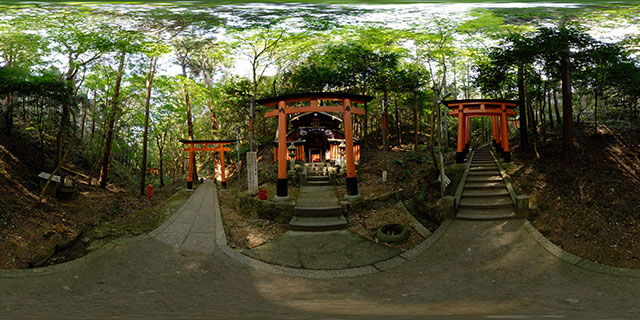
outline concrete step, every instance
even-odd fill
[[[316,181],[307,179],[306,186],[326,186],[331,185],[329,180],[318,180]]]
[[[338,216],[324,217],[305,217],[293,216],[289,223],[291,230],[306,231],[321,231],[343,229],[347,227],[347,223],[346,218],[342,215]]]
[[[308,174],[307,179],[307,181],[329,181],[329,176],[321,175],[313,175],[309,176]]]
[[[503,181],[485,182],[471,182],[467,181],[464,186],[464,190],[477,189],[505,189],[506,191],[506,186]]]
[[[499,220],[512,219],[516,218],[514,209],[502,208],[495,209],[489,210],[480,210],[465,208],[459,208],[456,214],[455,219],[462,220]]]
[[[509,208],[513,209],[513,202],[509,196],[503,196],[494,198],[478,197],[462,197],[459,204],[459,208],[470,208],[482,210],[488,210],[498,208]]]
[[[498,175],[495,175],[491,176],[468,176],[466,180],[466,182],[495,182],[499,181],[501,182],[503,181],[502,176]]]
[[[297,206],[294,209],[294,215],[301,217],[320,217],[337,216],[341,216],[344,212],[344,208],[341,206],[314,207],[309,207]]]
[[[470,167],[470,171],[485,171],[498,170],[498,169],[497,165],[473,165],[473,163]]]
[[[500,175],[500,171],[496,169],[488,170],[470,170],[468,174],[468,176],[493,176]]]
[[[462,192],[462,197],[496,197],[509,196],[509,192],[506,188],[496,189],[486,188],[488,189],[464,189],[463,194]]]

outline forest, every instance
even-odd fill
[[[273,144],[277,122],[263,117],[268,110],[254,102],[262,98],[301,92],[341,92],[373,96],[373,100],[363,106],[367,116],[354,118],[355,135],[361,138],[365,149],[377,149],[384,134],[390,146],[425,152],[434,160],[437,150],[437,113],[442,99],[507,99],[519,101],[517,130],[511,135],[523,158],[533,160],[546,156],[541,150],[556,130],[561,136],[563,165],[571,166],[581,154],[576,152],[574,126],[585,126],[596,136],[603,133],[599,124],[622,130],[637,130],[640,116],[640,6],[625,4],[575,4],[523,7],[441,4],[417,5],[245,4],[81,4],[21,4],[0,6],[0,133],[4,139],[26,139],[37,144],[34,150],[41,171],[83,170],[89,183],[104,189],[114,183],[136,189],[144,196],[151,168],[158,169],[158,186],[184,178],[187,164],[180,139],[240,139],[239,156],[234,146],[228,156],[233,172],[247,151],[269,149]],[[455,149],[456,119],[444,115],[444,149]],[[490,125],[474,119],[474,134],[486,136]],[[197,164],[212,162],[214,154],[197,154]]]

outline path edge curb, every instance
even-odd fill
[[[543,235],[526,219],[523,225],[526,230],[536,241],[540,245],[551,254],[564,262],[576,267],[589,271],[614,276],[623,277],[640,278],[640,269],[635,269],[612,266],[598,263],[579,257],[568,252],[553,243]]]

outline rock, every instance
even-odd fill
[[[82,243],[86,244],[90,242],[92,240],[88,237],[83,237],[81,240]]]
[[[59,233],[63,233],[65,231],[66,227],[64,224],[57,224],[53,226],[52,229]]]
[[[74,230],[68,229],[63,238],[59,241],[57,245],[59,249],[63,249],[71,245],[78,238],[80,234],[79,232]]]

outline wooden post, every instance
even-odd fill
[[[194,150],[194,146],[193,144],[189,144],[189,151],[190,155],[189,160],[189,170],[187,186],[187,190],[193,190],[193,168]]]
[[[466,122],[466,128],[465,133],[466,131],[466,138],[465,153],[466,155],[469,151],[470,147],[471,127],[470,116],[466,116],[465,118]]]
[[[496,116],[491,116],[492,136],[492,144],[495,149],[497,145],[497,124],[497,120]]]
[[[508,135],[507,112],[506,108],[504,104],[502,104],[501,107],[501,116],[500,120],[501,124],[501,141],[503,152],[503,158],[505,162],[511,162],[511,158],[509,146]]]
[[[285,110],[286,108],[286,102],[281,100],[278,104],[278,172],[277,187],[275,200],[288,200],[288,188],[287,184],[286,161],[287,157],[286,136],[287,127]]]
[[[357,197],[358,195],[357,179],[355,169],[355,163],[353,145],[352,119],[351,114],[351,104],[350,99],[344,99],[343,102],[344,111],[343,114],[345,134],[347,168],[347,172],[346,185],[347,196],[353,197]]]
[[[220,157],[221,163],[221,188],[223,189],[227,189],[226,178],[225,171],[224,152],[225,151],[230,151],[230,149],[225,149],[223,144],[222,142],[219,146]]]
[[[464,126],[465,128],[464,122],[463,109],[462,105],[458,105],[458,130],[456,159],[456,163],[460,164],[464,162],[465,154],[464,156],[465,143],[465,139]]]

